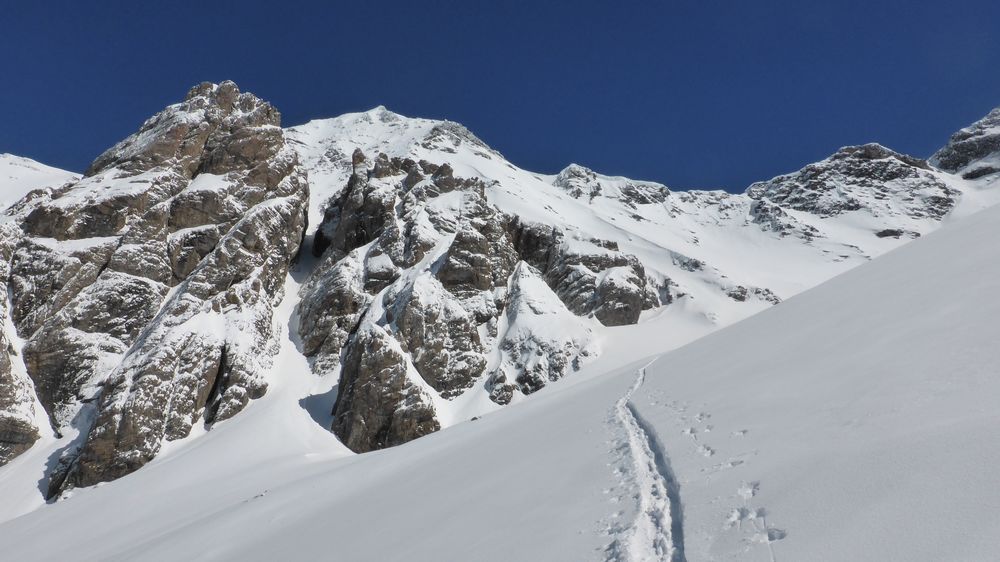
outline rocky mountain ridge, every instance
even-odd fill
[[[520,170],[460,124],[399,116],[382,108],[281,130],[278,110],[229,82],[201,85],[96,159],[83,177],[28,194],[5,212],[0,245],[8,294],[0,357],[0,462],[10,462],[52,426],[57,464],[48,474],[49,494],[116,478],[138,469],[158,454],[163,445],[233,417],[266,392],[280,325],[290,325],[315,376],[337,380],[331,430],[357,453],[396,445],[522,399],[601,356],[608,331],[649,323],[681,344],[758,311],[937,227],[950,216],[995,202],[996,111],[954,137],[929,163],[874,144],[848,147],[797,172],[752,185],[745,194],[705,191],[673,192],[660,184],[606,176],[574,164],[553,177]],[[275,317],[290,265],[300,257],[305,268],[293,317]]]
[[[931,164],[949,172],[960,174],[963,178],[972,180],[997,173],[1000,169],[1000,108],[996,108],[979,121],[954,133],[946,145],[934,154],[930,160]]]
[[[194,424],[228,419],[265,391],[269,354],[274,352],[271,311],[304,232],[308,186],[295,154],[285,145],[276,109],[230,83],[201,85],[191,90],[186,100],[152,117],[136,133],[98,157],[82,179],[30,196],[7,212],[13,227],[5,240],[12,248],[8,286],[11,322],[24,343],[20,357],[48,419],[34,419],[35,424],[50,423],[56,434],[80,431],[80,442],[68,446],[50,478],[51,494],[68,485],[90,485],[129,473],[154,457],[163,442],[188,436]]]

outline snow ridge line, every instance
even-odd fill
[[[630,561],[648,561],[685,562],[683,537],[682,512],[678,485],[670,467],[665,450],[659,442],[653,429],[641,416],[631,401],[632,396],[644,383],[647,368],[654,363],[655,359],[638,370],[633,386],[615,403],[614,412],[617,422],[625,432],[633,474],[638,491],[638,512],[630,527],[617,539],[611,550],[611,560]]]

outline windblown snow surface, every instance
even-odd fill
[[[396,448],[353,456],[325,429],[330,381],[311,376],[290,333],[277,360],[268,394],[237,417],[175,444],[140,471],[111,483],[74,491],[71,497],[0,524],[0,558],[7,560],[262,560],[287,559],[390,560],[992,560],[1000,550],[1000,491],[994,470],[1000,463],[998,317],[1000,206],[962,219],[741,322],[663,355],[654,352],[673,346],[655,323],[608,332],[603,356],[552,390]],[[292,317],[301,270],[289,278],[281,315]],[[34,463],[32,450],[0,471],[0,490],[20,464]]]

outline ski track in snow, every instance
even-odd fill
[[[634,521],[626,528],[616,533],[615,539],[607,548],[607,561],[659,561],[684,562],[682,514],[678,485],[669,467],[668,458],[665,451],[658,441],[652,428],[643,419],[631,401],[632,396],[644,383],[647,368],[654,363],[655,359],[638,370],[635,382],[614,406],[614,421],[624,431],[627,450],[627,471],[631,472],[637,503],[637,511]]]

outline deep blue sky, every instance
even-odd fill
[[[551,173],[574,161],[604,172],[660,181],[674,187],[722,187],[733,191],[823,157],[842,145],[877,141],[901,151],[927,157],[953,132],[1000,104],[1000,2],[994,0],[934,2],[908,1],[724,1],[702,0],[640,2],[585,0],[560,2],[382,1],[318,2],[257,1],[131,2],[7,2],[0,13],[0,119],[0,150],[80,171],[103,149],[135,130],[147,116],[182,98],[189,87],[201,81],[230,79],[277,105],[286,126],[381,104],[406,115],[447,118],[463,123],[521,167]]]

